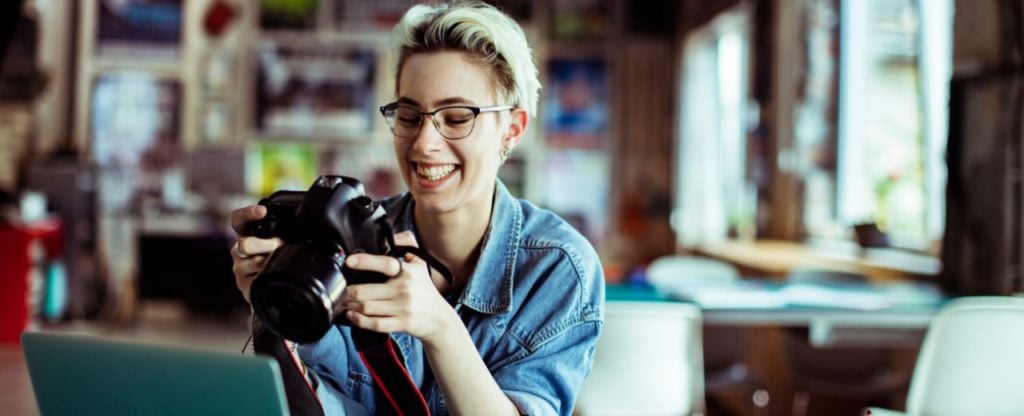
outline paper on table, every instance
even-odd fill
[[[892,308],[900,305],[899,299],[888,295],[885,291],[875,290],[869,288],[835,287],[820,285],[795,283],[788,285],[782,290],[782,294],[786,299],[789,306],[818,307],[863,310],[874,310]]]
[[[794,283],[777,286],[756,285],[740,282],[735,284],[721,285],[663,285],[658,289],[672,298],[693,301],[705,309],[773,309],[789,307],[805,307],[856,310],[877,310],[911,306],[936,305],[941,299],[941,294],[935,288],[906,284],[874,285],[850,285],[834,286],[803,283]]]

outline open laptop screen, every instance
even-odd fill
[[[121,414],[144,415],[219,415],[276,416],[289,414],[278,366],[269,358],[132,343],[85,336],[38,332],[23,333],[22,341],[30,376],[41,415],[104,415]]]

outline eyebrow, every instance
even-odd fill
[[[476,103],[469,99],[462,97],[449,97],[434,102],[433,104],[435,108],[451,105],[473,105]],[[396,101],[401,104],[406,104],[422,108],[422,105],[417,101],[411,98],[402,96]]]

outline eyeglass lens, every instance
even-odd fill
[[[439,111],[432,116],[433,123],[442,135],[450,139],[464,138],[470,134],[474,126],[475,114],[470,108],[451,107]],[[418,134],[423,122],[423,116],[418,110],[408,107],[396,107],[394,111],[392,126],[393,133],[398,136],[409,138]]]

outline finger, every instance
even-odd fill
[[[412,231],[403,231],[405,232],[398,233],[394,235],[394,240],[396,245],[400,246],[404,246],[419,247],[415,235]]]
[[[355,326],[373,331],[385,333],[400,331],[402,327],[400,319],[393,317],[375,317],[369,316],[353,311],[347,311],[346,316]]]
[[[412,313],[408,303],[400,302],[374,300],[376,301],[354,302],[347,302],[344,309],[353,311],[368,316],[376,317],[397,316],[408,316]]]
[[[238,241],[238,248],[239,254],[246,256],[262,255],[271,253],[284,243],[281,239],[276,237],[268,239],[264,239],[253,237],[240,237]]]
[[[256,256],[248,258],[236,260],[233,266],[233,271],[236,276],[243,275],[255,275],[262,271],[267,258],[266,256]]]
[[[400,297],[399,292],[399,288],[390,280],[388,283],[368,283],[348,286],[343,294],[342,298],[346,302],[352,302],[363,303],[368,301],[385,300],[392,300]]]
[[[266,215],[266,207],[261,205],[254,205],[234,210],[231,214],[230,219],[231,226],[238,235],[243,235],[244,233],[245,224],[249,222],[261,219]]]
[[[441,293],[446,293],[450,286],[450,284],[446,278],[434,268],[429,266],[427,262],[421,258],[411,253],[405,253],[404,260],[408,263],[406,266],[407,268],[412,265],[416,265],[416,267],[422,267],[430,271],[430,279],[436,289]]]
[[[233,266],[233,272],[235,277],[237,289],[241,292],[244,299],[249,303],[249,294],[252,283],[262,269],[266,256],[259,256],[248,259],[236,261]]]
[[[346,265],[353,269],[369,271],[374,271],[393,278],[403,271],[404,266],[399,263],[399,260],[393,257],[384,255],[374,255],[363,253],[350,255],[346,260]]]

